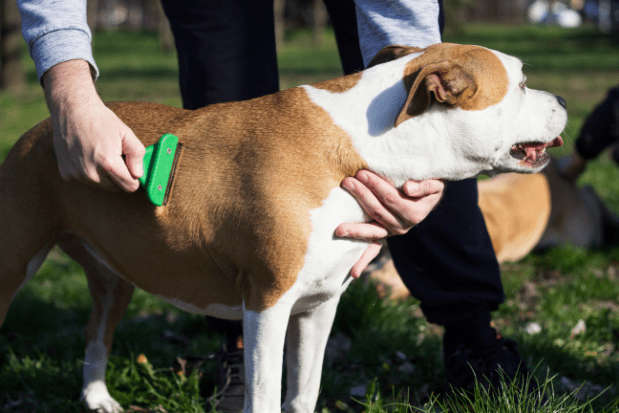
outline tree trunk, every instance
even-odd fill
[[[12,91],[15,92],[23,90],[25,83],[25,75],[22,63],[22,53],[23,41],[20,28],[21,22],[18,8],[15,0],[0,0],[0,90]]]
[[[274,21],[276,41],[277,49],[282,50],[284,46],[285,38],[285,12],[286,0],[274,0]]]
[[[165,54],[174,52],[174,40],[170,25],[162,6],[160,0],[153,0],[154,2],[156,23],[159,43],[160,47]]]
[[[94,40],[94,33],[98,26],[97,15],[98,17],[98,10],[99,0],[87,0],[87,22],[91,31],[93,35]]]
[[[312,36],[314,45],[319,46],[323,45],[324,41],[324,31],[327,25],[329,18],[327,10],[322,0],[314,0],[313,9],[313,19],[312,30],[313,36]]]

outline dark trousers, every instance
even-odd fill
[[[279,82],[276,53],[273,0],[162,0],[163,8],[170,22],[178,55],[181,95],[185,109],[194,109],[215,103],[250,99],[279,91]],[[329,0],[324,2],[332,19],[344,70],[347,74],[364,69],[359,45],[354,4],[351,0]]]
[[[619,85],[607,91],[606,97],[587,117],[581,129],[579,136],[575,143],[575,147],[580,156],[586,160],[591,160],[595,158],[605,149],[619,140]],[[615,161],[619,161],[619,152],[616,148],[613,152]]]
[[[487,312],[496,308],[504,299],[498,267],[478,204],[475,179],[449,183],[442,203],[422,223],[405,235],[390,238],[388,242],[397,268],[411,293],[422,301],[422,308],[429,321],[441,324],[463,320],[479,312]],[[181,90],[184,108],[192,109],[219,102],[248,99],[277,91],[279,87],[276,56],[272,0],[161,0],[171,24],[178,54]],[[345,74],[364,69],[359,45],[353,0],[330,0],[325,2],[333,25]],[[443,19],[441,12],[440,23],[442,29]]]

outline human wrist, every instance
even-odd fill
[[[51,111],[68,104],[72,104],[83,103],[91,99],[95,99],[99,100],[94,83],[90,66],[87,61],[77,59],[63,62],[54,66],[44,73],[42,77],[42,81],[45,92],[46,100]]]

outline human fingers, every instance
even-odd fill
[[[135,192],[139,187],[139,183],[138,179],[133,177],[122,157],[117,154],[98,160],[97,164],[99,171],[98,176],[99,186],[100,186],[107,190],[112,190],[108,184],[108,181],[116,190],[120,189],[126,192]]]
[[[366,178],[361,177],[361,179],[377,198],[384,207],[381,211],[381,219],[376,219],[383,224],[391,234],[404,234],[424,219],[438,203],[441,198],[444,184],[441,180],[407,181],[404,186],[404,192],[397,189],[391,184],[370,171],[359,171],[360,176],[366,175]]]
[[[334,234],[338,237],[351,238],[360,240],[371,241],[383,239],[390,235],[386,228],[377,222],[373,221],[368,223],[346,223],[340,224],[336,229]]]
[[[342,187],[348,191],[357,201],[364,211],[376,222],[388,229],[404,227],[402,223],[397,215],[391,212],[383,202],[390,204],[395,203],[394,197],[402,196],[394,187],[376,175],[367,171],[360,171],[353,177],[347,177],[342,182]],[[383,201],[376,195],[375,191],[382,195]]]
[[[137,138],[131,129],[127,128],[127,129],[122,140],[122,152],[125,157],[125,163],[132,177],[136,179],[141,177],[144,173],[143,166],[143,161],[145,152],[145,148],[141,141]]]
[[[353,266],[351,270],[351,276],[355,279],[360,277],[362,273],[369,264],[380,252],[383,243],[377,242],[372,242],[364,252],[357,262]]]
[[[443,181],[434,179],[429,179],[422,181],[416,181],[410,180],[404,183],[403,188],[403,192],[408,196],[412,198],[418,198],[436,194],[441,194],[444,189],[445,185]]]

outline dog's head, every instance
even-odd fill
[[[414,128],[431,123],[429,130],[436,130],[436,134],[431,138],[446,141],[436,143],[435,147],[446,152],[444,158],[451,165],[446,177],[460,179],[480,173],[507,172],[537,172],[548,163],[549,156],[545,152],[545,148],[562,145],[561,133],[568,122],[565,100],[552,94],[526,88],[526,78],[522,71],[522,63],[519,59],[483,47],[442,43],[424,49],[398,46],[390,46],[377,53],[369,67],[409,55],[416,55],[405,64],[404,83],[408,96],[395,121],[396,128]]]

